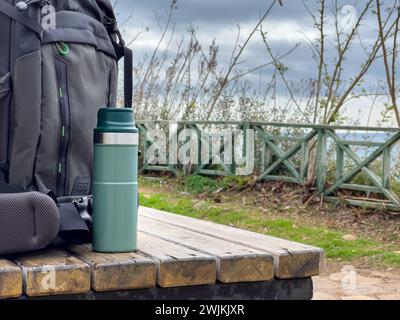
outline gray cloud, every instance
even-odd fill
[[[178,9],[174,14],[174,21],[176,28],[176,42],[183,35],[187,35],[188,25],[196,26],[203,46],[207,47],[212,41],[214,37],[221,46],[220,54],[221,62],[226,64],[230,57],[235,35],[235,25],[239,23],[244,28],[243,32],[246,33],[245,27],[251,28],[271,1],[263,0],[178,0]],[[301,46],[289,57],[284,62],[289,68],[288,77],[293,80],[316,78],[316,70],[310,49],[301,33],[308,33],[313,32],[313,22],[301,0],[286,0],[283,7],[276,7],[265,24],[274,52],[283,53],[293,47],[297,41],[302,42]],[[143,26],[150,26],[151,33],[141,35],[142,42],[140,46],[134,47],[138,60],[146,53],[151,52],[160,35],[155,16],[155,11],[161,18],[161,22],[165,23],[170,2],[166,0],[119,0],[117,7],[120,21],[124,21],[128,15],[132,13],[132,18],[126,26],[126,30],[130,32],[138,30]],[[249,69],[268,62],[270,59],[258,33],[243,55],[244,62],[242,66]],[[360,45],[354,45],[347,59],[343,77],[352,78],[358,70],[365,56]],[[377,36],[373,21],[374,17],[370,14],[365,21],[360,31],[361,37],[370,43]],[[383,70],[378,62],[366,78],[366,86],[375,85],[377,81],[384,78]],[[359,10],[365,4],[365,0],[339,0],[339,5],[353,5]],[[316,0],[303,0],[312,11],[316,12],[318,3]],[[266,80],[270,77],[273,68],[264,68],[263,73]],[[334,47],[332,45],[328,51],[328,56],[333,60]],[[257,81],[258,75],[248,76],[250,81]],[[332,8],[328,8],[328,12],[332,12]],[[288,36],[294,36],[293,40]]]
[[[256,20],[259,16],[263,14],[271,1],[262,0],[182,0],[177,3],[178,9],[175,16],[175,21],[178,26],[185,26],[189,24],[200,25],[233,25],[239,22],[244,23]],[[119,14],[123,17],[133,12],[135,22],[139,23],[142,21],[150,21],[154,18],[155,12],[165,17],[169,7],[169,0],[149,0],[145,1],[137,0],[119,0],[117,7]],[[287,4],[283,7],[277,6],[274,10],[270,20],[294,19],[298,21],[303,20],[309,20],[301,0],[286,0]],[[310,1],[306,1],[308,6],[315,8],[316,1]]]

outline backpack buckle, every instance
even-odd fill
[[[92,196],[89,196],[78,199],[72,201],[72,202],[75,206],[77,208],[78,212],[81,217],[88,225],[92,225],[92,216],[93,198]]]

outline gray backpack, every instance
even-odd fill
[[[96,115],[99,108],[106,106],[116,106],[118,75],[117,61],[125,55],[125,106],[132,106],[132,52],[125,47],[117,27],[115,15],[109,0],[0,0],[0,180],[24,191],[37,191],[48,194],[52,190],[57,197],[70,196],[82,196],[91,194],[92,147],[92,131],[96,124]]]

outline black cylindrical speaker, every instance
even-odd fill
[[[35,192],[27,192],[29,193],[9,194],[0,194],[0,255],[27,252],[42,249],[51,243],[58,235],[60,224],[60,216],[58,208],[54,201],[46,195]]]

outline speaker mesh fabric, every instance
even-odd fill
[[[57,206],[51,198],[43,194],[35,192],[12,194],[0,194],[0,254],[6,254],[26,252],[42,249],[51,243],[57,236],[59,231],[60,219],[59,211]]]

